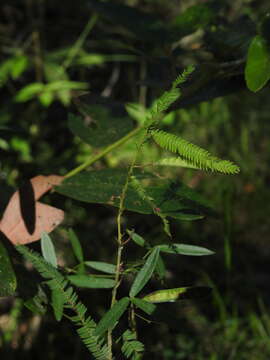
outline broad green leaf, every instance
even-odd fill
[[[84,82],[78,82],[66,80],[56,80],[45,85],[44,87],[44,91],[53,91],[72,90],[77,90],[86,89],[88,88],[88,84]]]
[[[17,92],[17,94],[15,97],[15,101],[18,102],[25,102],[32,99],[38,95],[43,91],[45,86],[44,84],[39,82],[35,82],[27,85]]]
[[[2,242],[0,242],[0,297],[10,296],[14,295],[17,286],[17,282],[15,273],[7,251]]]
[[[91,53],[89,54],[85,53],[78,57],[77,61],[76,59],[76,64],[80,65],[89,66],[97,65],[101,65],[107,62],[134,62],[138,60],[138,57],[134,55],[128,54],[111,54],[113,55],[97,54]]]
[[[79,240],[76,234],[73,230],[74,229],[69,229],[68,232],[68,236],[72,246],[73,251],[78,261],[81,263],[84,261],[83,251]]]
[[[41,104],[46,107],[50,106],[54,99],[54,93],[49,91],[44,91],[46,92],[42,92],[38,97]]]
[[[83,105],[80,108],[82,114],[84,114],[84,118],[81,116],[69,114],[68,121],[68,125],[73,134],[81,138],[81,140],[95,147],[103,147],[115,142],[130,132],[133,128],[133,124],[130,118],[122,116],[117,117],[111,113],[111,111],[99,105],[93,105],[89,106]]]
[[[94,261],[85,261],[84,264],[96,270],[106,273],[111,274],[115,274],[116,270],[116,266],[113,264],[108,263],[104,262]]]
[[[149,315],[150,315],[155,311],[156,307],[155,305],[151,304],[148,302],[142,299],[136,298],[132,298],[130,299],[133,304]]]
[[[134,281],[130,290],[129,295],[131,297],[135,297],[143,288],[150,279],[156,267],[159,256],[160,249],[157,246],[151,253],[147,259],[145,263],[141,269],[138,273]]]
[[[69,275],[68,278],[72,284],[78,287],[87,288],[111,288],[115,285],[115,281],[112,279],[105,278],[92,276],[88,275]]]
[[[53,267],[57,268],[57,260],[55,251],[54,246],[50,237],[46,232],[42,232],[41,237],[41,245],[42,255],[46,261],[52,265]]]
[[[19,55],[13,58],[12,66],[10,72],[11,76],[13,79],[17,79],[27,68],[29,64],[29,61],[27,56],[23,55]]]
[[[152,303],[174,302],[179,300],[192,299],[200,299],[204,298],[210,294],[211,292],[211,288],[202,286],[195,286],[193,287],[183,287],[170,289],[160,290],[151,293],[143,297],[142,300]]]
[[[62,319],[64,307],[65,299],[62,292],[61,292],[56,289],[53,289],[51,293],[51,302],[56,320],[59,321]]]
[[[256,92],[262,88],[266,84],[270,78],[270,50],[269,46],[264,38],[260,36],[253,37],[253,39],[249,47],[246,64],[245,71],[245,78],[247,86],[251,91]]]
[[[139,235],[132,230],[126,230],[131,239],[138,245],[142,247],[144,247],[146,243],[146,241]]]
[[[201,256],[210,255],[214,254],[214,252],[208,249],[203,247],[185,244],[172,243],[172,244],[159,245],[157,246],[160,250],[162,252],[173,254],[178,254],[192,256]]]
[[[116,326],[118,321],[123,314],[126,310],[129,304],[130,300],[128,297],[125,297],[120,300],[116,302],[110,310],[105,314],[97,325],[96,329],[95,330],[95,335],[100,336],[104,334],[107,330],[112,329]]]
[[[54,62],[49,61],[45,61],[44,66],[44,71],[46,78],[46,79],[49,83],[54,81],[61,80],[69,80],[68,76],[64,68],[60,65]]]
[[[162,214],[178,219],[185,219],[190,217],[201,218],[203,213],[215,214],[213,210],[208,206],[207,201],[203,199],[200,195],[180,182],[174,183],[156,178],[151,174],[136,172],[136,178],[141,181],[144,188],[149,197],[153,198],[154,202],[158,207],[156,211],[161,210]],[[63,181],[61,185],[55,188],[57,192],[77,200],[93,203],[101,203],[118,207],[120,198],[126,179],[127,171],[124,169],[105,169],[98,171],[90,171],[78,174]],[[140,213],[147,214],[154,214],[153,209],[146,200],[142,199],[134,188],[129,186],[126,196],[124,205],[126,209]],[[153,181],[153,185],[144,186],[145,179],[148,183]]]
[[[61,101],[64,106],[68,106],[70,104],[72,96],[72,94],[70,90],[64,90],[66,89],[57,91],[57,98]]]

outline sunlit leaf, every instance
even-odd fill
[[[44,91],[46,92],[42,92],[38,97],[41,104],[46,107],[50,106],[54,99],[54,93],[49,91]]]
[[[38,95],[43,91],[45,86],[44,84],[39,82],[35,82],[27,85],[17,92],[17,93],[14,99],[15,99],[16,102],[25,102],[32,99]]]
[[[13,58],[13,60],[11,70],[10,72],[13,79],[17,79],[28,67],[29,63],[28,57],[24,55],[19,55]]]
[[[194,299],[199,300],[209,296],[211,293],[211,288],[202,286],[197,286],[192,287],[183,287],[170,289],[160,290],[151,293],[141,298],[145,301],[152,303],[174,302],[180,300],[190,299]]]
[[[42,255],[46,261],[52,265],[53,267],[57,268],[57,260],[55,251],[54,246],[50,237],[46,232],[42,232],[41,235],[41,245]]]
[[[66,80],[59,80],[48,83],[44,87],[44,91],[55,91],[68,90],[72,90],[87,89],[89,85],[87,83],[83,82],[78,82]]]

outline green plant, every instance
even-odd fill
[[[73,270],[75,274],[65,276],[57,268],[56,254],[49,236],[45,233],[41,234],[42,251],[44,259],[38,254],[21,245],[16,249],[31,263],[45,280],[51,291],[51,302],[56,319],[60,320],[64,315],[78,327],[77,332],[95,359],[113,359],[113,331],[123,314],[130,312],[129,328],[122,335],[122,352],[126,358],[139,359],[143,357],[144,345],[137,340],[136,317],[137,308],[150,315],[157,309],[155,303],[177,301],[183,298],[199,298],[205,296],[210,289],[204,287],[179,287],[171,289],[162,289],[141,297],[137,296],[155,274],[163,279],[166,266],[162,256],[163,253],[191,256],[210,255],[214,252],[202,247],[172,242],[169,218],[184,219],[200,218],[209,208],[206,201],[193,191],[177,181],[160,180],[153,172],[147,172],[137,169],[139,156],[147,142],[153,139],[157,144],[166,149],[179,154],[179,158],[187,166],[230,174],[239,172],[239,168],[230,162],[219,159],[211,155],[205,150],[177,136],[166,133],[159,129],[160,122],[164,116],[164,112],[181,96],[180,86],[195,69],[189,66],[173,83],[171,89],[162,94],[153,104],[144,122],[137,128],[104,149],[101,153],[70,172],[66,175],[65,180],[54,189],[63,195],[89,202],[97,202],[110,204],[119,208],[117,218],[117,237],[116,264],[92,261],[85,261],[80,242],[71,229],[69,235],[75,255],[79,262],[78,267]],[[165,232],[171,240],[166,244],[151,245],[132,230],[128,231],[123,228],[122,217],[126,209],[146,214],[152,213],[161,218]],[[127,170],[108,170],[80,172],[131,137],[135,137],[136,149],[133,159]],[[77,295],[70,283],[75,287],[98,288],[112,288],[111,306],[97,324],[86,314],[87,309],[78,299]],[[136,267],[123,265],[123,253],[130,240],[147,250],[145,256]],[[81,118],[72,116],[71,131],[85,139],[91,139],[90,132],[95,131],[96,137],[103,135],[101,130],[88,128],[82,123]],[[120,284],[134,271],[136,275],[129,289],[129,295],[119,298],[118,291]],[[91,267],[108,275],[99,276],[87,274],[86,267]],[[76,314],[71,316],[66,313],[67,309]]]
[[[207,287],[183,286],[181,278],[168,287],[166,283],[167,255],[212,255],[211,251],[201,247],[176,242],[172,224],[182,221],[200,219],[207,215],[216,215],[207,200],[175,178],[167,177],[168,166],[188,168],[188,174],[194,174],[194,170],[203,170],[228,174],[238,173],[239,168],[231,162],[217,158],[212,153],[226,154],[239,163],[247,162],[247,157],[243,160],[232,143],[237,136],[228,117],[223,119],[231,146],[216,150],[218,130],[203,126],[203,141],[191,125],[187,136],[182,130],[183,123],[204,115],[205,121],[209,120],[207,110],[211,103],[200,104],[201,113],[194,115],[195,109],[171,111],[180,107],[216,97],[235,90],[234,82],[243,72],[243,58],[250,43],[245,75],[249,89],[257,91],[267,83],[269,76],[268,66],[269,58],[266,32],[262,29],[252,43],[255,33],[246,29],[236,41],[227,24],[218,24],[217,12],[212,3],[192,6],[166,24],[134,8],[110,2],[90,1],[90,5],[99,15],[93,14],[76,41],[69,47],[55,50],[40,49],[38,30],[33,32],[34,41],[32,50],[22,47],[6,54],[0,68],[1,84],[15,107],[24,105],[26,110],[33,108],[32,118],[36,119],[40,109],[44,115],[50,105],[67,107],[73,101],[79,113],[69,113],[68,126],[76,137],[74,142],[65,141],[59,159],[41,134],[50,128],[50,135],[59,127],[62,134],[67,125],[55,122],[51,128],[40,121],[29,126],[29,133],[34,139],[33,143],[48,150],[34,158],[30,140],[24,134],[12,137],[10,143],[1,138],[0,149],[18,151],[22,163],[46,164],[44,173],[49,171],[47,165],[52,158],[59,160],[54,169],[63,174],[70,165],[70,158],[75,159],[81,164],[65,176],[66,180],[54,190],[68,198],[91,203],[97,203],[118,208],[116,261],[107,264],[98,251],[95,260],[90,252],[82,251],[88,239],[81,232],[78,237],[71,228],[64,236],[69,239],[77,262],[76,266],[67,266],[58,260],[61,256],[46,233],[41,235],[42,254],[47,263],[36,253],[23,248],[18,249],[37,269],[46,280],[43,284],[36,279],[35,295],[28,296],[23,304],[33,311],[43,315],[50,303],[57,321],[67,317],[78,326],[80,336],[95,357],[110,358],[121,349],[126,358],[140,359],[144,351],[141,333],[137,333],[136,320],[142,310],[149,317],[159,309],[159,303],[175,302],[187,298],[202,298],[210,292]],[[135,67],[127,72],[130,81],[122,86],[124,96],[127,88],[132,94],[132,101],[140,101],[127,104],[125,116],[112,115],[107,106],[84,104],[77,95],[89,86],[84,80],[96,81],[85,71],[94,66],[103,66],[105,79],[108,62],[135,62]],[[74,287],[93,289],[112,289],[111,307],[103,317],[101,312],[94,316],[101,321],[96,323],[86,317],[85,309],[76,298]],[[173,86],[148,107],[148,88],[155,80],[149,76],[155,61],[165,54],[172,72],[153,89],[153,95],[166,88],[181,66],[190,62],[190,54],[198,65],[190,83],[186,81],[194,68],[189,68],[173,82]],[[156,239],[145,231],[145,239],[136,233],[138,226],[126,225],[126,210],[157,216],[165,235],[160,235],[160,225],[155,229]],[[5,249],[1,247],[1,255],[7,260],[0,265],[7,276],[0,276],[2,296],[13,295],[16,289],[21,297],[21,279],[17,279]],[[232,269],[232,250],[231,237],[232,229],[231,208],[233,200],[230,192],[225,200],[225,261],[228,270]],[[200,51],[194,52],[178,39],[192,33],[192,43],[202,49],[214,46],[210,52],[216,61],[201,65]],[[97,21],[109,40],[105,46],[108,56],[99,50],[99,44],[88,37]],[[248,147],[252,131],[245,123],[241,136],[241,144],[245,150],[245,155],[254,156]],[[110,47],[111,22],[121,26],[116,48]],[[216,175],[217,190],[206,185],[206,193],[223,199],[224,189]],[[140,68],[140,85],[138,93],[135,88],[136,65]],[[141,255],[135,261],[130,250],[135,243]],[[190,223],[181,226],[191,229],[197,242],[198,229]],[[13,185],[20,171],[15,169],[7,181]],[[213,110],[217,122],[221,120],[220,111],[224,112],[224,106]],[[0,115],[4,124],[11,122],[2,110]],[[193,144],[193,140],[206,145],[211,152]],[[0,126],[6,139],[11,128]],[[106,87],[103,93],[107,97],[112,88]],[[261,71],[259,78],[255,77],[258,65]],[[22,116],[22,123],[28,132],[28,126]],[[181,344],[178,356],[184,357]],[[36,99],[44,106],[36,108]],[[200,38],[202,28],[207,36]],[[168,157],[168,152],[174,153],[175,157]],[[180,115],[183,121],[175,124]],[[47,284],[52,293],[48,297]],[[211,354],[211,358],[216,359],[218,354]],[[29,73],[31,81],[25,84]],[[179,87],[186,82],[182,92]],[[131,117],[138,124],[135,128]],[[91,165],[93,170],[84,172]],[[128,169],[122,167],[130,162]],[[36,56],[31,59],[31,50]],[[257,53],[258,45],[262,51]],[[70,317],[70,311],[76,312]],[[161,62],[157,68],[162,69]]]

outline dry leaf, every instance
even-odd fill
[[[52,175],[48,176],[37,176],[32,179],[20,189],[13,194],[6,208],[0,224],[0,229],[13,244],[25,244],[39,240],[43,231],[49,233],[63,221],[64,217],[64,212],[61,210],[51,206],[44,204],[37,201],[42,195],[51,190],[53,186],[60,184],[64,178],[60,176]]]

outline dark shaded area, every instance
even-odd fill
[[[36,216],[36,212],[35,199],[34,190],[32,184],[29,179],[24,185],[20,187],[18,191],[19,195],[20,211],[26,228],[29,234],[33,234],[35,230]]]

